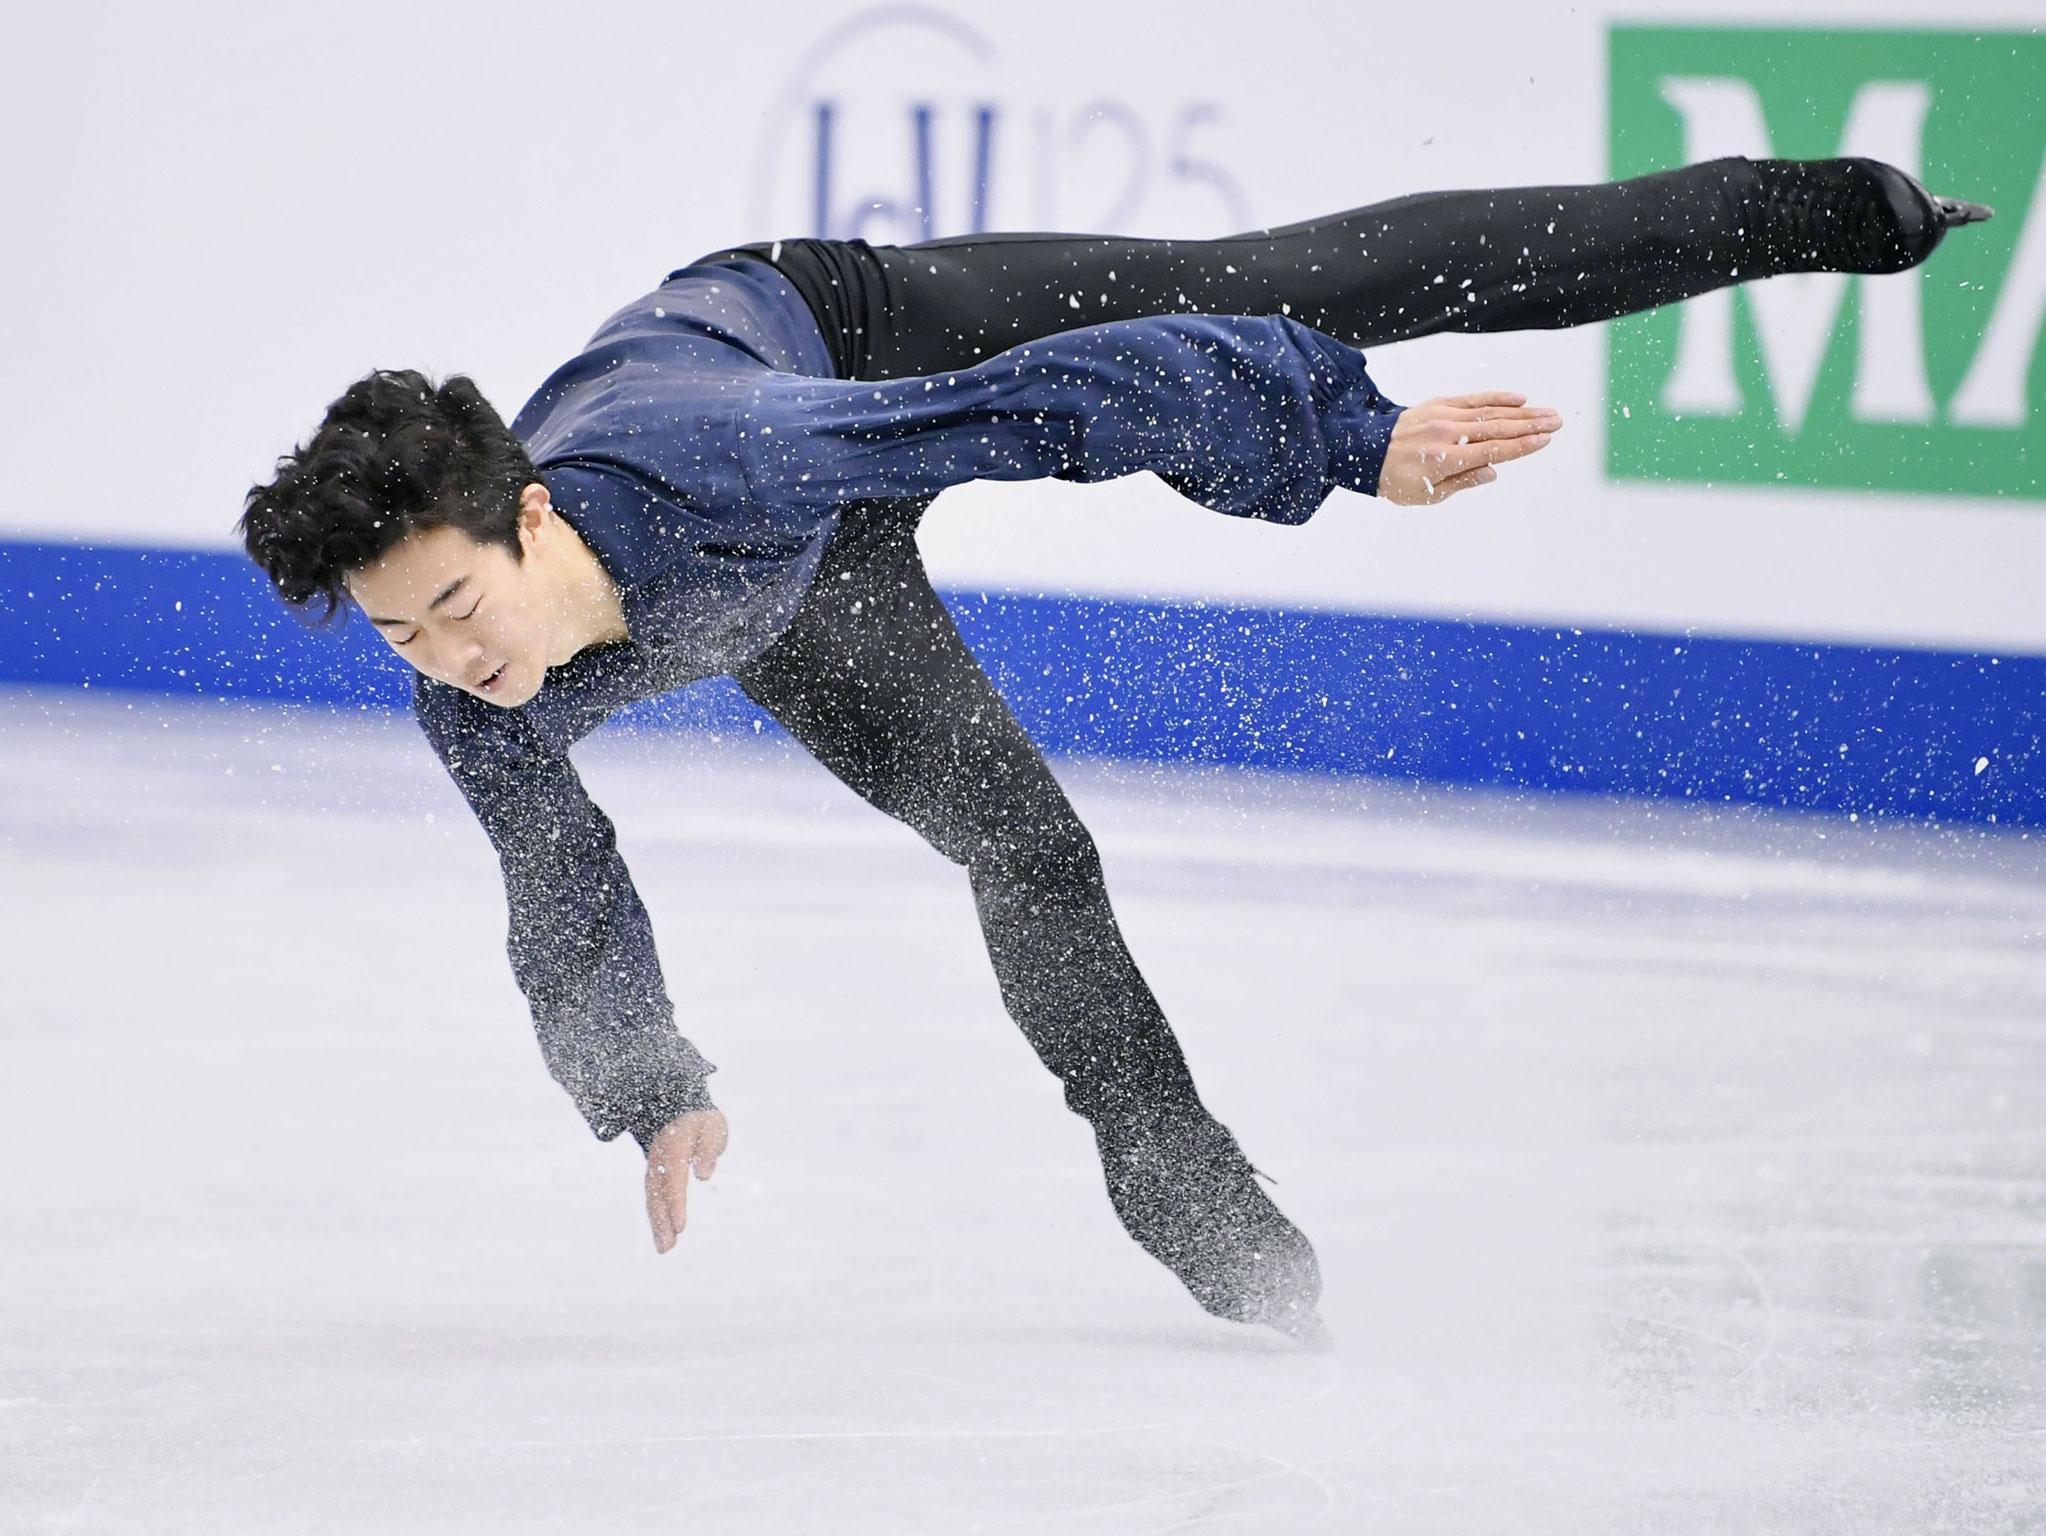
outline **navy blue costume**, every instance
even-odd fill
[[[606,320],[581,353],[553,373],[513,420],[556,506],[620,586],[630,640],[589,648],[554,670],[527,704],[507,710],[420,675],[414,690],[418,720],[496,846],[506,878],[511,966],[531,1005],[545,1061],[601,1139],[629,1130],[643,1142],[678,1111],[706,1106],[709,1064],[677,1031],[650,925],[605,815],[585,792],[567,750],[620,706],[752,663],[788,630],[844,517],[873,517],[876,504],[924,504],[942,488],[977,479],[1102,480],[1149,469],[1191,500],[1232,515],[1298,524],[1339,487],[1372,493],[1398,409],[1377,392],[1357,351],[1286,317],[1157,316],[1082,326],[941,374],[877,382],[835,379],[821,330],[798,291],[769,264],[740,255],[688,266]]]

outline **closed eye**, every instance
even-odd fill
[[[480,598],[467,613],[455,616],[458,621],[465,621],[471,618],[479,611],[482,605]],[[418,638],[420,632],[416,631],[404,639],[391,642],[396,646],[402,648],[409,645]]]

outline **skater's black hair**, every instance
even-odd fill
[[[374,561],[411,532],[443,526],[459,527],[480,543],[498,543],[521,558],[517,524],[519,493],[539,477],[524,447],[467,376],[453,375],[437,386],[418,370],[376,370],[356,382],[331,405],[312,439],[278,460],[276,478],[249,490],[237,528],[248,552],[287,603],[303,608],[315,598],[326,599],[318,623],[328,623],[348,598],[343,576]]]

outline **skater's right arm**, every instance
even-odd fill
[[[1404,503],[1433,501],[1493,478],[1493,466],[1540,449],[1561,420],[1514,395],[1441,398],[1410,409],[1387,400],[1372,381],[1359,350],[1284,316],[1158,315],[1082,326],[1017,346],[969,367],[883,381],[854,381],[766,371],[732,404],[732,449],[748,498],[778,507],[831,507],[862,498],[930,495],[966,481],[1056,478],[1091,483],[1149,470],[1189,500],[1232,515],[1285,523],[1304,522],[1339,487]]]
[[[679,1119],[721,1125],[705,1083],[713,1067],[677,1032],[647,913],[618,850],[612,822],[590,798],[565,752],[548,746],[524,717],[422,677],[415,680],[414,714],[499,855],[507,900],[507,948],[516,980],[528,1000],[544,1061],[600,1140],[628,1132],[651,1154],[656,1138]]]

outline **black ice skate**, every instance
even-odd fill
[[[1992,208],[1931,193],[1911,175],[1879,160],[1851,157],[1808,161],[1763,159],[1752,162],[1765,194],[1764,224],[1758,233],[1761,263],[1772,273],[1824,271],[1879,274],[1906,270],[1929,258],[1949,228],[1990,219]]]
[[[1193,1111],[1141,1123],[1105,1122],[1095,1128],[1108,1192],[1122,1224],[1142,1248],[1172,1271],[1207,1312],[1229,1320],[1273,1326],[1317,1350],[1330,1347],[1329,1335],[1314,1311],[1320,1292],[1318,1261],[1308,1239],[1281,1213],[1256,1182],[1258,1176],[1226,1128],[1203,1112]]]

